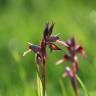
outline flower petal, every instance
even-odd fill
[[[52,35],[54,36],[50,36],[48,41],[51,42],[56,42],[58,39],[59,41],[59,39],[58,35]]]
[[[64,55],[64,57],[56,62],[56,65],[58,65],[62,63],[67,60],[69,60],[69,56],[68,55]]]
[[[65,47],[70,47],[68,48],[72,47],[75,47],[75,40],[76,39],[72,38],[71,39],[64,41],[65,45]]]
[[[71,60],[70,57],[70,55],[69,57],[66,53],[63,58],[64,58],[64,62],[66,60],[70,61]]]
[[[71,45],[71,40],[69,39],[70,40],[66,40],[65,42],[69,48]]]
[[[64,59],[63,58],[59,60],[56,62],[56,65],[58,65],[64,62]]]
[[[61,76],[65,77],[68,76],[69,77],[73,77],[73,75],[72,70],[68,67],[66,67],[66,72]]]
[[[36,56],[35,57],[36,67],[37,71],[40,78],[42,81],[42,62],[41,64],[42,60],[42,59],[39,53],[38,53],[34,55]]]
[[[49,28],[49,24],[47,23],[45,28],[44,31],[43,35],[45,40],[48,40]]]
[[[73,38],[71,38],[71,46],[74,47],[75,47],[75,39]]]
[[[54,23],[52,23],[52,24],[49,28],[49,24],[47,23],[45,28],[44,31],[44,39],[47,41],[52,33],[54,25]]]
[[[61,50],[58,46],[52,43],[48,43],[49,47],[51,51],[54,50]]]
[[[29,50],[30,49],[35,52],[35,53],[40,52],[41,49],[40,46],[38,46],[28,42],[29,46]]]
[[[67,73],[68,72],[64,72],[62,76],[64,78],[68,76]]]
[[[23,53],[23,57],[24,56],[33,50],[29,49]]]
[[[53,22],[49,29],[49,37],[51,35],[53,30],[54,24]]]
[[[57,40],[56,42],[57,42],[62,45],[66,47],[70,47],[69,46],[66,42],[66,41]]]
[[[85,51],[82,46],[77,46],[76,51],[80,53],[85,57],[83,58],[87,58],[87,55]]]
[[[38,52],[35,57],[35,60],[36,64],[40,64],[42,60],[41,56]]]

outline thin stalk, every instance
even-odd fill
[[[38,71],[37,73],[37,84],[38,92],[38,96],[43,96],[42,91],[42,83],[40,78],[38,74]]]
[[[73,87],[75,94],[75,96],[80,96],[80,94],[78,88],[77,80],[74,76],[73,78],[71,78],[72,87]]]
[[[45,86],[46,74],[46,65],[47,64],[43,63],[42,74],[42,79],[43,91],[42,89],[43,93],[43,96],[45,96]]]
[[[78,81],[83,89],[86,95],[87,96],[89,96],[87,89],[82,81],[78,75],[76,75],[76,77]]]

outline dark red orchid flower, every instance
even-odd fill
[[[29,46],[28,50],[23,53],[23,57],[24,56],[30,52],[32,52],[32,50],[35,54],[35,61],[37,65],[36,64],[38,73],[39,71],[39,67],[41,66],[40,63],[42,62],[41,51],[41,47],[28,42]]]
[[[46,57],[46,50],[47,44],[49,46],[50,50],[62,50],[60,48],[53,43],[51,42],[57,42],[55,41],[59,39],[58,35],[51,35],[53,30],[54,24],[53,22],[51,26],[50,27],[48,23],[47,22],[45,29],[44,28],[43,38],[41,42],[40,46],[38,46],[28,42],[29,46],[28,50],[25,52],[24,52],[23,56],[24,56],[28,53],[32,51],[36,53],[36,54],[39,53],[42,59],[42,62],[45,63]],[[37,61],[36,60],[36,62],[37,62]]]
[[[30,52],[33,51],[34,53],[38,53],[39,52],[40,54],[41,48],[41,47],[33,44],[29,42],[28,41],[29,46],[28,50],[23,53],[23,57],[24,56]]]
[[[81,54],[86,58],[87,56],[82,46],[78,45],[75,43],[75,39],[74,38],[70,38],[72,39],[65,41],[65,42],[67,46],[66,46],[70,53],[70,54],[75,55],[76,53],[80,53]]]
[[[66,41],[59,41],[59,43],[66,47],[68,49],[69,55],[64,55],[62,59],[58,61],[57,60],[57,65],[64,62],[65,61],[70,61],[72,64],[72,66],[74,70],[74,72],[78,72],[79,65],[78,56],[77,58],[77,53],[81,53],[85,58],[87,57],[86,53],[82,46],[76,44],[74,38],[72,38]]]
[[[65,73],[61,76],[66,77],[70,77],[71,83],[74,90],[76,96],[80,96],[77,94],[79,94],[77,81],[76,74],[74,74],[73,69],[71,69],[68,67],[66,67],[66,69]]]
[[[58,43],[59,43],[66,47],[71,55],[76,55],[78,53],[82,54],[85,59],[87,56],[85,51],[82,46],[81,46],[77,44],[76,43],[74,38],[71,38],[71,39],[64,41],[58,41]]]

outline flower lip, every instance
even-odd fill
[[[55,41],[59,40],[59,36],[57,35],[52,35],[54,36],[50,36],[48,41],[51,42],[57,42]]]
[[[30,49],[35,52],[35,53],[40,52],[41,49],[40,46],[35,45],[29,42],[28,41],[29,46],[29,50]]]
[[[56,50],[61,50],[58,46],[53,43],[48,43],[48,45],[51,51]]]

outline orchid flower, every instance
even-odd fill
[[[66,53],[63,57],[62,59],[60,59],[59,61],[57,61],[57,63],[56,63],[57,65],[63,63],[64,61],[68,61],[72,63],[72,66],[74,67],[74,70],[75,72],[78,72],[78,67],[79,67],[79,61],[78,61],[77,53],[79,53],[83,55],[85,59],[87,56],[85,50],[83,49],[83,47],[75,43],[75,41],[74,38],[72,38],[66,41],[63,41],[61,42],[63,46],[65,46],[67,49],[69,53],[68,55]],[[63,42],[63,43],[62,43]]]
[[[59,43],[66,47],[70,54],[74,56],[75,55],[78,53],[82,54],[82,55],[85,59],[87,56],[85,51],[81,45],[77,44],[76,43],[74,38],[71,38],[71,39],[64,41],[58,41]]]

